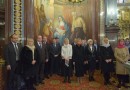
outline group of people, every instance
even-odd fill
[[[111,72],[116,72],[118,79],[119,82],[118,87],[125,86],[126,78],[128,74],[127,69],[122,65],[125,63],[129,60],[129,52],[128,47],[125,46],[125,43],[123,39],[120,39],[117,46],[114,51],[109,43],[109,39],[105,36],[102,43],[102,45],[98,45],[96,40],[89,39],[88,41],[84,40],[82,40],[79,38],[75,38],[73,43],[71,45],[68,38],[64,38],[63,45],[61,46],[58,40],[58,38],[53,38],[53,42],[48,44],[46,36],[42,37],[43,36],[39,35],[38,34],[37,39],[35,43],[32,37],[27,39],[27,43],[24,47],[18,43],[18,37],[16,34],[12,34],[14,35],[11,35],[11,41],[10,43],[6,45],[5,52],[5,57],[7,69],[9,77],[7,85],[7,90],[19,90],[15,87],[17,76],[19,75],[23,78],[26,88],[25,86],[24,90],[35,90],[37,89],[34,87],[34,83],[35,85],[44,84],[44,79],[55,74],[59,75],[64,77],[63,83],[67,83],[65,82],[71,83],[71,77],[75,74],[78,83],[82,83],[82,78],[84,74],[88,74],[89,78],[88,79],[91,83],[91,81],[95,81],[94,74],[96,68],[101,70],[102,73],[104,78],[104,84],[106,85],[111,84],[110,79],[111,75]],[[114,67],[113,60],[116,60],[116,70]]]

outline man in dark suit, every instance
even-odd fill
[[[74,55],[73,53],[72,58],[72,62],[70,62],[72,66],[72,74],[71,74],[72,76],[74,72],[75,74],[74,68],[75,68]],[[77,38],[75,38],[73,43],[72,44],[71,43],[73,52],[74,54],[75,50],[77,43]]]
[[[53,73],[55,74],[59,74],[60,70],[60,57],[61,51],[61,47],[57,42],[56,44],[56,40],[54,37],[53,42],[50,46],[51,62],[51,77]]]
[[[18,35],[15,34],[11,35],[11,42],[10,43],[6,45],[5,50],[5,54],[4,52],[5,57],[4,55],[5,59],[8,73],[9,77],[8,75],[7,87],[7,90],[16,90],[16,86],[15,85],[16,81],[16,77],[15,70],[19,60],[19,56],[21,49],[22,46],[18,43],[19,37],[18,39]]]
[[[46,46],[48,54],[48,58],[45,63],[44,73],[45,75],[44,74],[45,78],[49,79],[50,67],[50,59],[49,55],[50,57],[49,53],[49,49],[50,45],[47,41],[47,37],[45,35],[43,38],[43,44]]]
[[[44,84],[43,79],[44,81],[44,72],[45,62],[48,61],[48,54],[47,49],[45,43],[44,45],[42,41],[42,37],[43,36],[39,35],[37,37],[37,42],[35,44],[36,49],[37,48],[39,55],[39,60],[37,61],[39,61],[37,65],[37,71],[39,72],[36,72],[36,85],[38,85],[38,83]]]
[[[96,63],[96,69],[99,70],[100,68],[100,62],[101,64],[100,57],[100,47],[98,43],[97,44],[97,40],[94,40],[94,45],[96,49],[97,54]]]
[[[84,57],[86,55],[87,43],[86,39],[83,39],[82,42],[82,44],[84,52]],[[84,74],[88,74],[88,63],[84,63]]]

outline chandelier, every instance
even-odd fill
[[[68,0],[69,2],[76,3],[80,3],[86,0]]]

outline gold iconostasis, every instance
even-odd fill
[[[118,17],[117,21],[120,28],[119,34],[119,38],[125,38],[123,39],[130,38],[130,7],[128,6],[118,6],[118,16],[116,17]]]

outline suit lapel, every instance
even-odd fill
[[[95,52],[94,51],[94,47],[92,45],[92,51],[89,45],[89,47],[88,48],[91,53]]]

